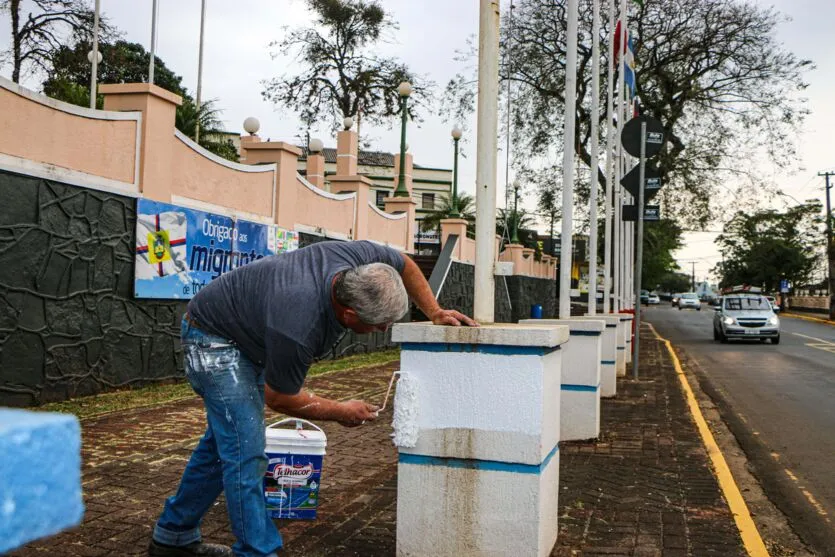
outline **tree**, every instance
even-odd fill
[[[280,106],[288,107],[297,114],[308,128],[315,125],[322,118],[330,119],[334,127],[340,127],[345,117],[361,118],[371,124],[393,123],[392,117],[401,111],[400,98],[396,89],[402,81],[410,81],[415,91],[409,101],[408,114],[414,119],[418,109],[426,100],[431,84],[410,72],[407,66],[395,59],[376,56],[373,52],[374,46],[383,39],[384,33],[398,28],[377,0],[306,0],[308,7],[314,14],[314,27],[291,30],[285,39],[272,43],[282,55],[293,58],[302,71],[264,81],[263,98]]]
[[[664,275],[658,283],[658,288],[663,292],[667,292],[671,294],[686,292],[691,291],[691,278],[688,274],[677,272],[671,272]]]
[[[785,166],[795,160],[794,138],[807,112],[799,93],[807,86],[802,77],[812,64],[789,53],[776,40],[775,29],[781,18],[775,10],[742,0],[654,0],[633,8],[628,27],[636,35],[637,89],[644,112],[663,122],[669,143],[657,159],[666,188],[659,194],[662,205],[681,222],[698,227],[709,221],[722,206],[711,202],[722,188],[729,189],[728,182],[741,177],[763,197],[758,154],[762,151],[769,160]],[[502,48],[512,54],[504,57],[500,75],[514,84],[512,115],[515,144],[520,151],[543,155],[516,159],[518,166],[535,166],[562,150],[565,74],[566,17],[564,0],[518,0],[514,9],[513,32],[503,29]],[[581,3],[578,62],[576,152],[585,165],[590,165],[591,71],[591,3]],[[453,95],[475,94],[474,88],[463,86],[463,76],[447,88]],[[606,53],[610,29],[603,30],[601,52]],[[606,86],[608,60],[601,64],[603,92]],[[606,134],[605,109],[600,116],[600,135]],[[588,199],[585,184],[581,184],[578,202]],[[472,104],[452,100],[447,105],[466,108]],[[606,176],[598,171],[597,182],[603,185]]]
[[[746,284],[763,287],[768,291],[778,291],[781,278],[797,285],[805,285],[811,281],[814,273],[820,266],[824,243],[822,229],[823,220],[821,203],[815,199],[791,208],[782,213],[774,210],[764,210],[749,214],[739,211],[725,226],[723,232],[716,241],[724,256],[724,261],[712,270],[721,276],[720,286],[725,287],[740,284]]]
[[[518,239],[520,244],[528,248],[539,249],[537,238],[537,232],[531,228],[535,224],[535,220],[533,216],[523,209],[499,209],[499,216],[496,221],[496,234],[502,236],[502,244],[501,249],[510,242],[514,227],[516,227]]]
[[[221,134],[224,127],[220,118],[221,110],[216,107],[216,100],[203,101],[198,111],[194,100],[182,83],[182,78],[167,67],[160,58],[155,57],[155,84],[182,97],[182,105],[177,108],[175,122],[177,129],[194,140],[196,124],[200,120],[201,135],[199,144],[211,152],[229,160],[238,161],[237,147]],[[86,57],[91,47],[90,41],[80,40],[74,44],[61,46],[53,54],[43,86],[44,93],[53,98],[86,107],[89,102],[90,65]],[[98,67],[100,83],[140,83],[146,81],[151,56],[141,44],[118,40],[112,43],[103,42],[99,44],[102,60]],[[103,96],[99,95],[97,101],[98,108],[103,107]]]
[[[22,74],[28,71],[49,71],[54,53],[60,49],[70,37],[91,39],[94,20],[94,13],[87,0],[0,0],[0,13],[8,14],[11,31],[11,39],[10,46],[3,54],[10,59],[12,66],[12,81],[19,82]],[[99,23],[100,39],[112,39],[115,35],[115,31],[108,23],[107,19],[102,17]]]
[[[670,219],[663,219],[656,222],[645,222],[644,228],[642,271],[642,287],[651,290],[658,289],[664,280],[668,280],[678,266],[673,253],[683,246],[681,227],[674,221]]]
[[[442,219],[453,218],[453,201],[454,197],[451,193],[440,197],[440,207],[425,216],[421,222],[421,230],[425,232],[438,230]],[[458,202],[458,217],[468,221],[468,232],[474,232],[475,227],[474,200],[473,196],[466,193],[459,193],[457,198]]]

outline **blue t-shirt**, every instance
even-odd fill
[[[367,241],[348,242],[322,242],[291,252],[265,258],[238,268],[217,278],[197,293],[188,304],[188,313],[205,330],[235,342],[243,354],[256,365],[265,369],[265,381],[272,389],[285,394],[295,394],[300,391],[311,363],[333,346],[344,329],[337,319],[331,302],[332,282],[337,272],[376,262],[385,263],[402,272],[404,265],[403,256],[396,250]]]

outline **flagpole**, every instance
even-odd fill
[[[575,150],[575,133],[578,31],[578,0],[567,0],[567,30],[566,53],[564,132],[562,214],[560,263],[559,318],[567,320],[570,316],[570,296],[572,261],[573,196],[574,180],[573,165]]]
[[[607,84],[607,109],[606,113],[607,131],[606,158],[606,175],[604,241],[604,264],[603,313],[608,313],[612,311],[611,301],[612,279],[612,228],[614,167],[613,160],[614,139],[613,118],[613,101],[614,31],[614,0],[607,0],[608,12],[608,43]]]
[[[100,15],[100,0],[95,0],[95,6],[93,32],[92,43],[92,54],[90,58],[91,66],[90,104],[91,109],[96,109],[97,89],[98,57],[99,55],[99,37]]]
[[[626,96],[625,86],[626,50],[626,42],[628,22],[627,0],[620,0],[620,12],[621,26],[618,44],[620,68],[619,76],[618,111],[618,130],[617,135],[619,156],[618,161],[618,166],[620,173],[617,179],[616,187],[621,191],[621,203],[626,199],[620,181],[624,172],[625,153],[620,140],[625,121],[624,112],[624,107]],[[629,259],[626,247],[627,243],[626,238],[628,231],[628,226],[624,226],[622,218],[622,209],[620,209],[621,217],[620,239],[621,243],[621,269],[620,280],[621,309],[629,308],[629,302],[626,295]]]
[[[150,50],[150,57],[148,77],[148,83],[153,85],[154,81],[155,57],[157,22],[158,4],[158,0],[153,0],[152,5],[152,28]]]
[[[588,306],[590,315],[595,315],[597,311],[597,267],[598,247],[597,243],[598,199],[599,149],[600,85],[600,9],[599,0],[593,0],[592,47],[592,103],[591,126],[591,161],[590,196],[589,203],[590,207],[589,256],[589,269]]]
[[[204,41],[205,16],[206,0],[201,0],[201,18],[200,23],[199,46],[198,69],[196,96],[196,107],[195,138],[195,142],[199,143],[200,127],[200,112],[202,96],[202,85],[203,63]]]

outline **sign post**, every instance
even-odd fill
[[[660,210],[658,206],[645,206],[646,201],[655,195],[662,185],[659,172],[653,167],[647,168],[646,159],[657,154],[662,148],[664,141],[664,132],[662,124],[658,120],[642,115],[626,122],[621,137],[623,146],[629,154],[639,158],[639,165],[627,174],[621,182],[635,197],[637,206],[632,207],[637,222],[636,239],[636,252],[633,289],[636,302],[634,313],[634,335],[632,364],[633,368],[633,379],[639,379],[639,362],[641,311],[640,297],[642,282],[644,220],[660,220]],[[628,221],[626,207],[624,207],[624,219]]]

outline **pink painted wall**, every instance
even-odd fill
[[[295,207],[292,214],[295,221],[292,226],[299,225],[316,228],[346,236],[351,236],[353,227],[355,195],[336,196],[320,190],[315,192],[302,183],[302,179],[299,175],[295,183],[287,185],[295,188]],[[338,196],[343,199],[333,199]]]
[[[368,213],[368,239],[403,250],[407,245],[408,222],[406,213],[395,215],[390,215],[381,211],[370,202],[366,204],[365,209]]]

